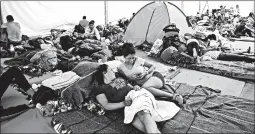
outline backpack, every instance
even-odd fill
[[[75,32],[84,34],[82,33],[85,33],[85,28],[83,27],[79,24],[75,26],[74,31]]]
[[[67,50],[73,47],[75,47],[73,41],[72,37],[68,36],[70,35],[64,35],[66,36],[61,36],[60,39],[60,44],[62,48],[64,51],[69,51]]]
[[[32,62],[37,62],[39,65],[39,67],[46,71],[50,71],[56,67],[58,63],[57,57],[57,53],[55,49],[45,49],[47,50],[40,51],[35,54],[30,60]]]
[[[58,94],[61,94],[57,91],[55,91],[50,88],[44,86],[40,86],[38,89],[37,93],[36,91],[32,98],[32,100],[35,104],[40,103],[42,105],[44,105],[48,102],[46,101],[53,100],[57,99],[57,97],[61,95]]]

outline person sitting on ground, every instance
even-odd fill
[[[96,26],[96,27],[99,32],[100,37],[103,37],[103,31],[104,29],[102,25],[100,25]]]
[[[134,87],[126,82],[124,78],[118,77],[118,74],[114,72],[112,68],[105,64],[103,64],[98,67],[96,72],[94,73],[92,81],[96,80],[97,81],[99,86],[93,89],[93,93],[97,101],[108,111],[122,109],[126,107],[127,106],[131,106],[132,104],[132,99],[127,97],[126,99],[126,97],[130,91],[134,90],[138,91],[139,90],[144,90],[140,87],[136,85]],[[142,108],[141,111],[138,111],[132,120],[132,125],[138,129],[139,130],[146,133],[160,133],[160,132],[157,127],[157,125],[149,110],[147,108],[152,105],[150,100],[148,101],[146,110]],[[152,92],[151,93],[156,96],[170,97],[172,101],[173,100],[183,101],[181,100],[183,100],[181,96],[176,94],[171,94],[157,89]]]
[[[163,75],[155,70],[156,68],[156,66],[139,57],[135,56],[135,49],[132,43],[124,43],[122,47],[122,53],[125,59],[125,62],[121,64],[120,65],[118,68],[118,72],[124,77],[138,85],[146,89],[156,96],[158,96],[173,97],[171,96],[173,95],[158,89],[164,88],[168,88],[165,85],[165,81]],[[146,69],[144,68],[148,68],[148,70]]]
[[[246,26],[246,22],[242,20],[239,24],[240,25],[237,25],[235,30],[234,33],[235,35],[240,36],[246,36],[246,35],[250,37],[252,37],[251,32],[250,30],[245,27]]]
[[[250,34],[248,33],[250,37],[254,37],[255,31],[255,16],[253,12],[249,13],[249,14],[245,27],[247,29],[250,31]]]
[[[15,79],[15,83],[17,83],[19,87],[23,90],[22,92],[27,94],[29,99],[30,98],[35,94],[35,92],[32,88],[32,87],[28,82],[25,77],[19,69],[15,67],[12,67],[10,68],[0,76],[0,95],[1,99],[4,93],[5,93],[7,89],[14,79]],[[15,114],[28,109],[32,107],[34,107],[34,105],[29,103],[21,105],[14,107],[12,107],[5,109],[4,110],[2,106],[0,106],[1,117],[10,115]]]
[[[225,10],[226,6],[223,7],[221,4],[220,8],[221,20],[221,22],[224,22],[225,20],[225,16],[226,8]]]
[[[239,5],[236,5],[236,8],[234,12],[236,12],[233,14],[237,15],[240,15],[240,10]]]
[[[208,51],[204,51],[204,54],[200,57],[201,61],[211,60],[215,60],[232,61],[243,61],[249,63],[255,62],[255,58],[254,57],[250,57],[245,55],[239,55],[245,52],[250,53],[251,49],[250,51],[251,48],[250,47],[246,50],[248,51],[240,52],[234,52],[228,53],[217,50]]]
[[[14,22],[14,19],[12,15],[9,15],[5,18],[7,19],[7,23],[2,24],[1,28],[7,28],[8,40],[8,44],[6,45],[10,46],[12,44],[14,46],[20,45],[22,39],[21,28],[20,24],[18,22]]]
[[[95,22],[96,21],[92,20],[89,22],[89,26],[85,29],[85,37],[86,37],[90,39],[100,40],[100,36],[99,32],[95,26]]]
[[[84,15],[82,20],[80,20],[79,24],[83,27],[85,28],[88,27],[89,23],[87,19],[86,21],[86,15],[85,17]]]

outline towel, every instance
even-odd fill
[[[137,112],[144,110],[145,110],[149,111],[153,119],[157,122],[159,122],[171,119],[173,117],[177,114],[180,109],[177,105],[172,102],[163,101],[159,101],[155,100],[154,96],[148,91],[146,89],[142,88],[141,90],[137,91],[133,90],[128,93],[126,97],[127,98],[128,97],[132,99],[132,105],[128,106],[125,107],[124,112],[125,115],[124,119],[124,123],[127,124],[131,123],[133,120],[133,119]]]

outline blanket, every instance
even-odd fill
[[[210,73],[224,76],[237,79],[254,80],[255,76],[254,78],[254,64],[236,61],[224,61],[216,60],[208,61],[204,61],[198,64],[185,64],[179,63],[175,61],[171,60],[170,59],[167,63],[174,66],[177,66],[186,68],[199,71]]]
[[[232,96],[222,95],[215,93],[219,90],[212,89],[207,87],[199,86],[194,87],[186,84],[177,83],[174,87],[173,91],[182,95],[187,99],[187,104],[170,120],[158,123],[159,130],[163,133],[231,133],[254,133],[254,102],[250,100],[245,99]],[[58,114],[53,117],[53,121],[60,123],[62,129],[70,129],[74,133],[140,133],[131,125],[124,125],[124,119],[123,110],[115,111],[107,111],[105,115],[99,115],[91,113],[88,109],[83,109],[78,111],[71,111],[66,113],[62,113]]]

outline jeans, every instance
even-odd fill
[[[255,62],[255,58],[247,57],[249,56],[235,54],[227,53],[221,53],[218,58],[218,60],[231,61],[244,61],[249,63],[254,62]]]
[[[22,88],[26,93],[27,90],[31,88],[31,86],[28,82],[25,77],[19,69],[15,67],[12,67],[9,69],[0,76],[0,95],[1,99],[4,93],[7,89],[13,80],[14,79],[15,79],[15,83],[17,83],[21,89]],[[1,116],[4,116],[16,113],[22,111],[23,111],[29,108],[27,105],[23,104],[15,107],[11,107],[7,109],[4,109],[1,107],[0,106]]]

